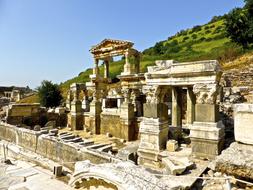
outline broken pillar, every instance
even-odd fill
[[[73,93],[74,93],[74,98],[72,102],[71,103],[71,109],[70,113],[71,117],[71,129],[74,130],[81,130],[83,129],[82,114],[82,103],[79,99],[79,93],[76,89]]]
[[[168,108],[166,104],[162,103],[160,98],[161,90],[157,87],[151,87],[147,95],[147,103],[144,104],[144,116],[142,121],[140,125],[140,131],[139,129],[140,137],[140,142],[138,150],[138,164],[153,168],[157,168],[161,167],[161,163],[159,160],[159,155],[160,151],[166,149],[166,143],[168,139]]]
[[[224,126],[222,122],[219,118],[219,111],[218,106],[216,103],[216,99],[218,92],[218,88],[219,88],[218,84],[195,84],[193,88],[193,92],[194,92],[196,96],[195,115],[195,120],[190,128],[190,136],[191,140],[192,152],[193,156],[200,158],[207,159],[212,159],[216,157],[222,151],[224,143],[224,137],[225,135],[224,130]]]

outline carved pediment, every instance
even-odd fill
[[[95,54],[97,53],[108,52],[119,49],[126,49],[131,48],[134,44],[132,42],[123,40],[118,40],[106,39],[104,40],[100,43],[92,47],[90,50],[91,53]]]

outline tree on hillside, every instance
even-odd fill
[[[245,8],[246,8],[248,12],[251,17],[253,16],[253,0],[244,0],[246,4],[245,3]]]
[[[249,45],[253,43],[253,0],[244,0],[245,4],[245,5],[243,9],[237,8],[233,9],[226,17],[226,25],[227,35],[232,41],[237,43],[238,44],[243,46],[243,48],[248,48]]]
[[[58,85],[56,84],[54,84],[50,81],[48,81],[44,80],[43,82],[42,80],[41,87],[40,85],[37,89],[39,98],[41,105],[47,107],[47,108],[51,107],[55,107],[59,106],[63,97],[62,98],[61,92]]]

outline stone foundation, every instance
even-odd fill
[[[40,132],[34,131],[28,129],[20,128],[4,123],[0,123],[0,140],[5,140],[11,143],[15,143],[15,144],[31,151],[39,154],[54,161],[61,163],[72,170],[76,161],[89,160],[93,163],[97,164],[102,163],[107,163],[113,160],[112,156],[106,153],[101,154],[100,152],[96,152],[92,150],[73,144],[60,141],[57,137],[45,135]]]

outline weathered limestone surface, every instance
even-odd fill
[[[219,154],[223,148],[224,144],[224,139],[225,135],[224,126],[220,120],[219,122],[219,110],[216,104],[216,100],[218,92],[219,87],[215,82],[210,84],[198,84],[194,85],[193,90],[196,96],[195,115],[195,120],[190,128],[190,133],[191,143],[193,155],[197,157],[202,158],[212,159]]]
[[[223,173],[234,176],[241,179],[242,178],[246,180],[253,180],[253,146],[251,145],[247,145],[241,144],[237,142],[235,142],[230,145],[230,147],[223,151],[222,150],[222,154],[217,157],[212,168]]]
[[[99,163],[105,163],[109,162],[115,158],[107,153],[103,153],[100,151],[91,150],[85,147],[91,144],[84,145],[80,145],[70,142],[68,143],[58,139],[57,136],[51,136],[43,133],[43,131],[33,131],[28,129],[18,128],[15,126],[9,125],[4,123],[0,123],[0,140],[5,140],[15,144],[31,151],[39,154],[54,161],[61,163],[65,166],[73,169],[74,162],[84,160],[90,160],[94,163],[98,164]]]
[[[143,120],[140,125],[140,142],[138,152],[139,157],[138,159],[138,163],[145,166],[157,168],[161,167],[161,166],[158,159],[160,151],[166,148],[166,144],[168,137],[168,132],[169,130],[168,125],[168,121],[161,120],[158,118],[143,118]]]
[[[75,169],[75,173],[69,183],[69,185],[75,189],[82,187],[86,187],[88,189],[94,187],[94,186],[102,188],[127,190],[129,189],[136,190],[140,190],[144,189],[149,190],[180,189],[180,186],[174,187],[167,181],[163,180],[165,181],[159,179],[147,171],[143,168],[135,165],[129,162],[122,162],[114,164],[112,163],[108,164],[95,165],[85,161],[83,162],[77,162]]]
[[[253,119],[253,104],[235,104],[234,107],[234,128],[235,140],[242,143],[249,144],[253,145],[253,123],[252,125]]]

